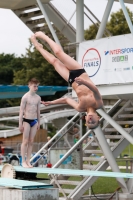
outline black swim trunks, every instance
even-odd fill
[[[82,74],[87,72],[83,69],[78,69],[76,70],[71,70],[69,76],[68,82],[69,82],[71,86],[72,84],[75,80],[75,78],[80,76]]]
[[[29,119],[23,118],[23,122],[25,122],[29,123],[30,127],[32,127],[39,121],[37,119],[33,119],[35,120],[31,119],[33,120]]]

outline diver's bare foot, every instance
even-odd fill
[[[26,162],[29,168],[33,168],[33,166],[29,163],[31,162]]]
[[[36,48],[38,51],[39,48],[43,48],[42,44],[39,43],[36,39],[35,35],[32,35],[30,39],[33,44]]]
[[[26,168],[30,168],[29,167],[26,162],[22,162],[22,167]]]
[[[40,38],[44,40],[45,40],[49,37],[44,33],[45,32],[39,31],[35,33],[35,37]]]

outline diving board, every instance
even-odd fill
[[[0,85],[0,99],[15,98],[21,98],[25,93],[29,91],[29,87],[24,85]],[[41,96],[46,96],[53,95],[57,92],[62,91],[67,91],[68,89],[68,87],[66,86],[38,86],[38,89],[37,94]]]
[[[42,168],[38,167],[28,168],[24,168],[20,166],[13,166],[13,167],[16,172],[20,172],[33,173],[52,174],[56,174],[61,175],[59,174],[68,175],[73,175],[71,176],[77,175],[88,176],[105,177],[123,178],[133,178],[133,173],[129,173],[115,172],[96,171],[83,170],[69,169],[53,168]],[[0,170],[2,170],[2,166],[0,166]]]
[[[48,184],[42,183],[30,181],[20,180],[16,179],[4,178],[0,178],[0,186],[2,186],[10,188],[15,188],[23,190],[39,189],[50,188],[54,186],[50,184]]]

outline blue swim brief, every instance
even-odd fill
[[[30,127],[32,127],[39,121],[36,119],[32,120],[34,119],[29,119],[23,118],[23,122],[25,122],[29,123]]]

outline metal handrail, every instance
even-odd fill
[[[51,142],[52,144],[53,140],[55,140],[56,137],[69,125],[80,113],[78,112],[73,118],[60,129],[48,142],[35,154],[30,160],[30,162],[34,160],[35,157],[41,153],[44,149],[48,147],[48,144],[49,146]]]
[[[47,149],[36,161],[33,165],[33,166],[37,164],[35,163],[39,163],[38,162],[45,154],[51,150],[51,148],[55,146],[66,134],[73,126],[74,128],[75,123],[76,125],[77,123],[84,115],[82,115],[68,128],[54,143],[50,146],[51,147]]]
[[[83,137],[79,139],[80,140],[76,142],[78,143],[74,143],[76,144],[69,150],[67,152],[54,166],[51,168],[58,168],[67,157],[72,153],[73,153],[73,152],[83,141],[89,134],[92,130],[88,130],[85,135],[81,136]]]

